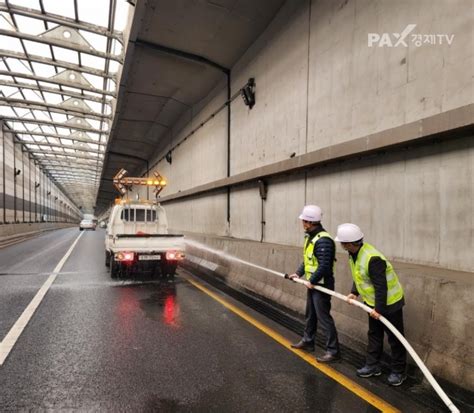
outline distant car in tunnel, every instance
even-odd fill
[[[80,222],[79,229],[81,231],[85,229],[96,230],[96,223],[92,220],[88,219],[84,219]]]

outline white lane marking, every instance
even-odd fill
[[[64,256],[56,266],[51,274],[18,319],[0,344],[0,366],[2,366],[21,334],[49,289],[55,280],[58,274],[66,262],[83,233],[81,232]]]

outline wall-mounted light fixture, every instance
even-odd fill
[[[16,169],[15,167],[14,172],[15,177],[19,175],[21,172],[21,170],[20,169]]]
[[[267,185],[265,181],[260,179],[256,182],[258,182],[259,189],[259,193],[262,200],[266,200],[267,196]]]
[[[36,182],[35,183],[35,189],[37,189],[40,185],[40,183]]]
[[[47,194],[47,196],[51,195],[51,191],[48,191]]]
[[[166,161],[170,164],[172,164],[172,152],[170,149],[170,152],[169,150],[165,156]]]
[[[249,106],[249,109],[252,109],[255,103],[255,79],[250,77],[246,85],[242,88],[240,92],[245,105]]]

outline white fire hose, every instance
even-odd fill
[[[397,337],[412,357],[436,392],[451,412],[456,413],[460,412],[443,390],[407,340],[403,336],[386,318],[380,315],[379,321],[380,321]],[[320,291],[340,299],[351,304],[361,308],[368,313],[372,313],[373,309],[362,303],[356,300],[349,299],[344,295],[326,288],[319,286],[314,286],[313,288]],[[296,278],[291,281],[305,285],[306,281],[299,278]],[[283,277],[288,279],[288,274],[279,273],[272,271],[272,273],[275,273]]]

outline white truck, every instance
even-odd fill
[[[112,209],[106,232],[105,247],[105,263],[110,269],[111,278],[123,278],[132,276],[139,273],[146,272],[156,275],[174,277],[178,262],[184,258],[185,247],[184,236],[180,234],[169,234],[166,214],[165,210],[159,203],[150,201],[141,201],[121,200]]]

